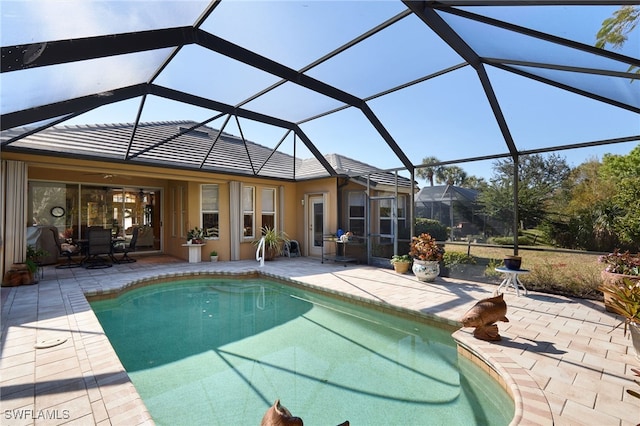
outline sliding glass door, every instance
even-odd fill
[[[129,188],[35,181],[30,181],[29,186],[29,212],[31,219],[28,226],[44,225],[57,227],[60,239],[85,239],[87,227],[96,226],[111,230],[112,236],[130,242],[134,228],[138,228],[137,251],[161,250],[160,209],[161,191],[153,188]]]

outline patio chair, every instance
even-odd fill
[[[134,227],[132,237],[128,245],[123,242],[117,242],[113,246],[113,254],[120,253],[124,254],[119,258],[112,257],[116,263],[127,263],[136,262],[137,259],[132,258],[128,256],[128,253],[136,251],[136,245],[139,233],[139,227]]]
[[[58,234],[57,228],[55,229],[50,229],[53,235],[53,239],[55,242],[60,256],[63,256],[67,258],[67,262],[63,264],[56,265],[56,269],[65,269],[74,268],[82,266],[80,262],[72,260],[72,257],[80,254],[80,247],[76,245],[66,243],[61,243]]]
[[[86,263],[85,267],[89,269],[106,268],[113,266],[109,261],[102,256],[107,256],[113,260],[112,249],[111,230],[100,227],[89,227],[87,233],[88,242]]]
[[[285,241],[283,248],[283,256],[291,257],[294,256],[301,256],[300,250],[300,246],[297,240],[290,240],[286,242]]]

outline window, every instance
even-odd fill
[[[393,230],[392,219],[393,216],[392,211],[392,200],[387,198],[379,200],[379,233],[382,235],[388,235],[393,234]]]
[[[202,224],[202,228],[204,232],[205,238],[219,238],[219,189],[218,185],[213,184],[201,185],[201,204]]]
[[[407,209],[407,195],[398,195],[397,202],[397,206],[398,236],[401,238],[405,238],[409,235],[410,231],[407,227],[407,221],[406,217]]]
[[[275,219],[276,193],[275,189],[266,188],[261,190],[262,227],[267,227],[275,229]]]
[[[178,215],[177,210],[177,205],[176,198],[177,200],[176,192],[176,188],[172,187],[170,190],[170,194],[171,216],[171,237],[177,237],[177,219]]]
[[[406,226],[406,195],[398,195],[397,200],[397,229],[394,233],[393,224],[393,219],[394,213],[392,210],[392,199],[390,198],[380,200],[379,207],[379,233],[385,235],[390,235],[395,233],[404,235]]]
[[[71,184],[48,182],[29,181],[29,191],[28,214],[30,219],[27,225],[42,225],[57,226],[60,237],[69,238],[80,238],[78,224],[78,207],[79,185],[75,184]]]
[[[365,196],[364,192],[348,192],[348,230],[357,236],[365,236]]]
[[[186,238],[186,230],[188,225],[186,219],[187,205],[187,201],[185,195],[185,190],[183,186],[177,186],[177,198],[176,202],[179,209],[178,213],[179,215],[179,227],[180,225],[179,234],[184,238]]]
[[[254,228],[255,228],[254,205],[254,187],[248,186],[243,186],[243,193],[242,205],[243,213],[243,238],[255,238],[255,233]]]

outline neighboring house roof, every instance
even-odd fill
[[[418,204],[432,202],[441,202],[448,205],[452,198],[454,201],[467,202],[471,203],[476,201],[478,194],[477,190],[450,185],[436,185],[434,186],[428,186],[424,187],[420,190],[415,198],[415,203]]]
[[[329,176],[328,172],[316,158],[296,159],[290,155],[238,137],[206,126],[186,132],[198,123],[191,121],[168,121],[166,122],[140,123],[131,142],[134,124],[110,124],[55,126],[13,142],[7,150],[14,151],[26,150],[33,153],[119,162],[125,160],[140,164],[264,177],[270,178],[304,180]],[[370,165],[336,154],[329,154],[324,157],[339,175],[359,176],[366,183],[366,174],[372,173],[373,184],[394,185],[394,173],[384,172]],[[398,185],[405,187],[410,186],[410,180],[398,177]],[[13,129],[2,135],[11,139],[10,132],[23,133],[25,129]]]

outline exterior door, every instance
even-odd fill
[[[324,199],[322,195],[315,195],[308,198],[307,221],[308,225],[307,244],[307,252],[308,256],[321,257],[323,248],[324,222]]]
[[[389,260],[393,254],[397,253],[397,201],[395,197],[383,196],[369,197],[369,240],[368,265],[388,265]]]

